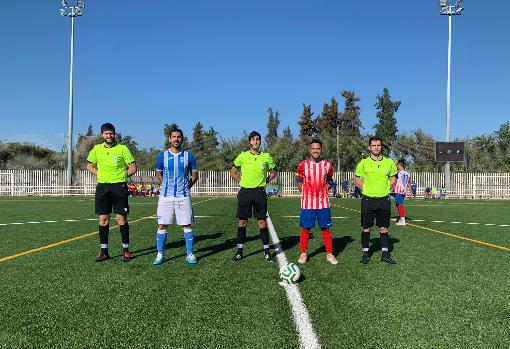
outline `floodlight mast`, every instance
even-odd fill
[[[450,129],[451,91],[451,46],[452,20],[452,16],[457,15],[461,15],[464,10],[463,4],[463,0],[456,0],[454,5],[449,4],[449,0],[440,0],[439,2],[441,10],[440,11],[440,15],[447,15],[449,19],[448,46],[448,60],[447,91],[446,126],[446,142],[450,142]],[[448,194],[450,191],[450,162],[446,162],[444,171],[445,179],[445,189]]]
[[[73,154],[72,150],[73,142],[73,90],[74,66],[74,21],[75,17],[83,15],[83,9],[85,5],[85,0],[78,0],[75,6],[70,6],[66,0],[62,0],[61,3],[62,7],[59,12],[62,16],[71,18],[71,31],[70,54],[70,68],[69,91],[69,103],[68,126],[67,149],[67,168],[66,185],[69,189],[72,185],[72,180]]]

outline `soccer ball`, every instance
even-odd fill
[[[288,284],[293,284],[297,283],[299,279],[301,274],[299,269],[297,265],[293,263],[289,263],[283,266],[282,266],[279,272],[280,281],[283,283]]]

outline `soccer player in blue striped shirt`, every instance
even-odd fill
[[[190,188],[198,181],[198,172],[195,159],[192,153],[182,149],[183,133],[181,129],[172,129],[169,136],[170,148],[160,153],[157,159],[156,166],[156,174],[161,183],[157,212],[158,230],[156,236],[156,240],[158,253],[152,264],[159,265],[164,262],[164,256],[168,225],[173,224],[173,217],[175,212],[176,224],[182,226],[184,232],[184,236],[186,247],[186,263],[194,265],[197,261],[193,253],[194,232],[192,227],[193,217],[192,207],[190,193]]]

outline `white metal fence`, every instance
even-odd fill
[[[66,171],[48,170],[11,170],[0,172],[0,195],[26,196],[31,195],[93,195],[95,191],[96,177],[86,171],[76,171],[74,178],[75,186],[69,187],[65,186],[66,176]],[[452,173],[450,182],[451,188],[447,196],[451,198],[510,198],[510,173]],[[199,182],[192,188],[192,194],[201,196],[226,195],[235,195],[239,188],[238,184],[231,179],[228,171],[199,171]],[[417,196],[423,196],[426,187],[432,187],[441,188],[444,184],[444,173],[411,173],[411,177],[417,184]],[[292,196],[300,194],[294,185],[294,172],[280,172],[277,178],[270,184],[269,188],[278,190],[278,194],[284,196]],[[157,184],[157,179],[154,171],[140,171],[130,179],[136,183],[148,183]],[[339,185],[343,178],[347,179],[351,191],[354,186],[354,172],[335,173],[335,179]]]

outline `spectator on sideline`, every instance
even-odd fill
[[[411,188],[413,196],[414,197],[416,197],[417,189],[417,183],[415,181],[411,181]]]
[[[115,137],[115,127],[110,123],[106,123],[101,126],[101,134],[104,141],[102,144],[95,145],[89,153],[87,159],[87,170],[91,173],[97,176],[98,183],[96,188],[95,199],[95,211],[99,216],[99,224],[100,252],[95,261],[100,262],[110,259],[108,248],[108,240],[110,215],[112,208],[115,213],[121,235],[123,250],[123,261],[127,262],[131,259],[129,251],[129,228],[127,216],[129,213],[127,179],[136,172],[137,168],[133,157],[127,146],[116,142]]]
[[[349,190],[348,186],[348,182],[344,177],[341,182],[341,191],[342,189],[341,197],[345,198],[348,197]]]
[[[331,189],[332,191],[332,195],[333,197],[337,197],[337,183],[334,179],[330,179],[332,180],[328,183],[328,189]]]

